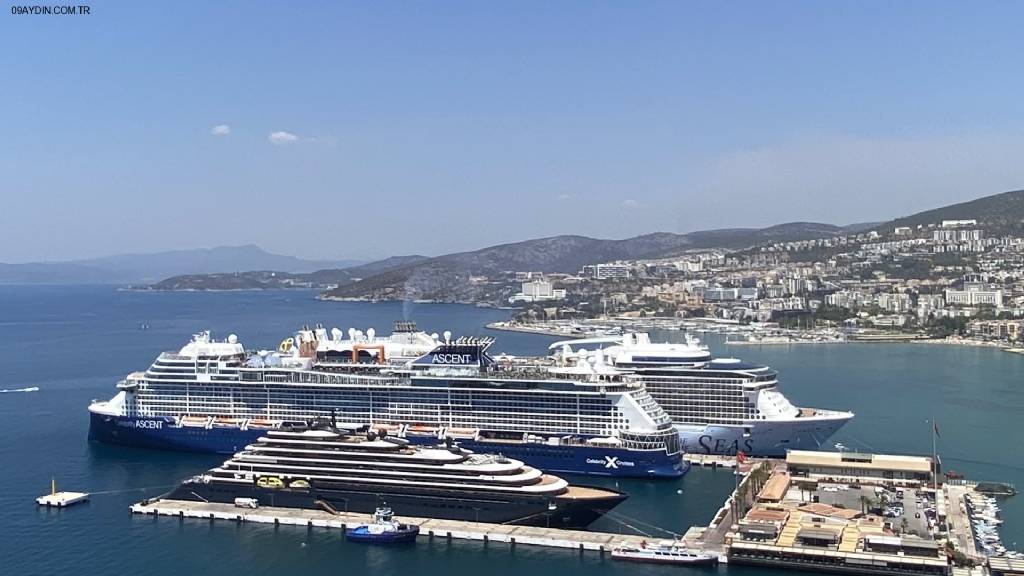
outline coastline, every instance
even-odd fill
[[[791,340],[726,340],[723,344],[731,346],[771,346],[841,344],[859,343],[864,344],[901,344],[946,345],[1000,349],[1007,352],[1024,355],[1024,347],[1015,347],[1009,343],[958,337],[932,338],[915,334],[891,333],[893,334],[872,334],[862,338],[838,339],[834,338],[816,339],[795,338]],[[554,328],[561,324],[540,322],[533,324],[521,324],[508,321],[493,322],[486,325],[487,329],[575,339],[591,337],[599,334],[588,334],[578,330],[584,326],[601,324],[625,327],[621,319],[595,320],[582,320],[572,324],[563,324],[567,327],[575,327],[576,331]],[[647,330],[646,326],[636,326],[637,330]],[[682,327],[681,331],[688,330]]]
[[[512,332],[524,333],[538,335],[550,336],[577,339],[586,337],[587,335],[542,328],[534,328],[523,325],[510,324],[506,321],[490,322],[484,326],[488,329]]]

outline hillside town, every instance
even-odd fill
[[[1007,233],[1005,227],[988,227],[971,218],[914,226],[900,226],[809,240],[773,243],[742,251],[708,250],[694,251],[672,258],[608,262],[583,267],[576,275],[516,271],[506,280],[519,290],[506,298],[509,304],[524,308],[516,315],[519,321],[606,317],[660,317],[717,319],[724,322],[785,328],[828,329],[850,333],[892,335],[899,334],[927,338],[955,336],[1016,344],[1024,337],[1024,237]]]

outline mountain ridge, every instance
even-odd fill
[[[308,260],[268,252],[253,244],[235,246],[221,246],[210,248],[174,250],[151,253],[131,253],[65,261],[0,264],[0,283],[146,283],[181,274],[225,273],[236,271],[266,269],[290,272],[311,272],[322,269],[343,268],[365,263],[359,260]]]
[[[476,300],[480,290],[473,282],[474,277],[493,276],[506,271],[532,271],[548,273],[575,273],[585,265],[618,260],[673,257],[690,250],[717,248],[739,249],[769,241],[799,240],[843,233],[843,227],[828,224],[805,222],[791,222],[758,229],[742,228],[700,231],[683,234],[657,232],[620,240],[591,238],[579,235],[562,235],[504,244],[440,256],[386,271],[376,275],[337,287],[324,293],[324,297],[340,299],[423,299],[466,302]]]

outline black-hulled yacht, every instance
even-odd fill
[[[516,460],[497,455],[476,454],[452,443],[431,447],[411,445],[405,439],[369,432],[355,433],[320,423],[270,431],[216,468],[186,481],[164,498],[232,503],[237,498],[254,498],[263,506],[302,508],[371,513],[384,501],[404,516],[557,527],[584,527],[627,498],[623,493],[606,489],[572,485],[560,477],[545,474]]]

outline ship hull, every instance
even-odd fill
[[[460,447],[480,453],[499,453],[547,472],[619,477],[668,478],[680,478],[687,472],[689,466],[680,455],[669,456],[663,451],[640,451],[609,447],[537,444],[532,443],[458,440]],[[234,454],[267,433],[265,429],[246,429],[214,426],[209,428],[175,425],[174,419],[165,417],[138,418],[90,412],[90,441],[156,449],[207,453]],[[441,441],[431,436],[410,436],[410,443],[425,445],[436,445]]]
[[[176,500],[233,503],[236,498],[254,498],[263,506],[306,509],[316,509],[338,512],[372,513],[385,503],[401,517],[433,518],[477,522],[568,528],[586,527],[627,498],[624,494],[614,493],[606,497],[581,499],[484,493],[444,492],[419,488],[411,485],[382,490],[380,486],[350,484],[330,486],[323,484],[306,489],[264,488],[248,483],[200,482],[187,481],[162,498]]]
[[[785,456],[787,450],[820,450],[827,440],[853,416],[847,413],[837,413],[832,415],[774,421],[752,421],[743,426],[715,425],[699,426],[679,424],[675,426],[679,433],[684,452],[694,454],[723,455],[735,455],[739,450],[748,456],[769,457]]]

